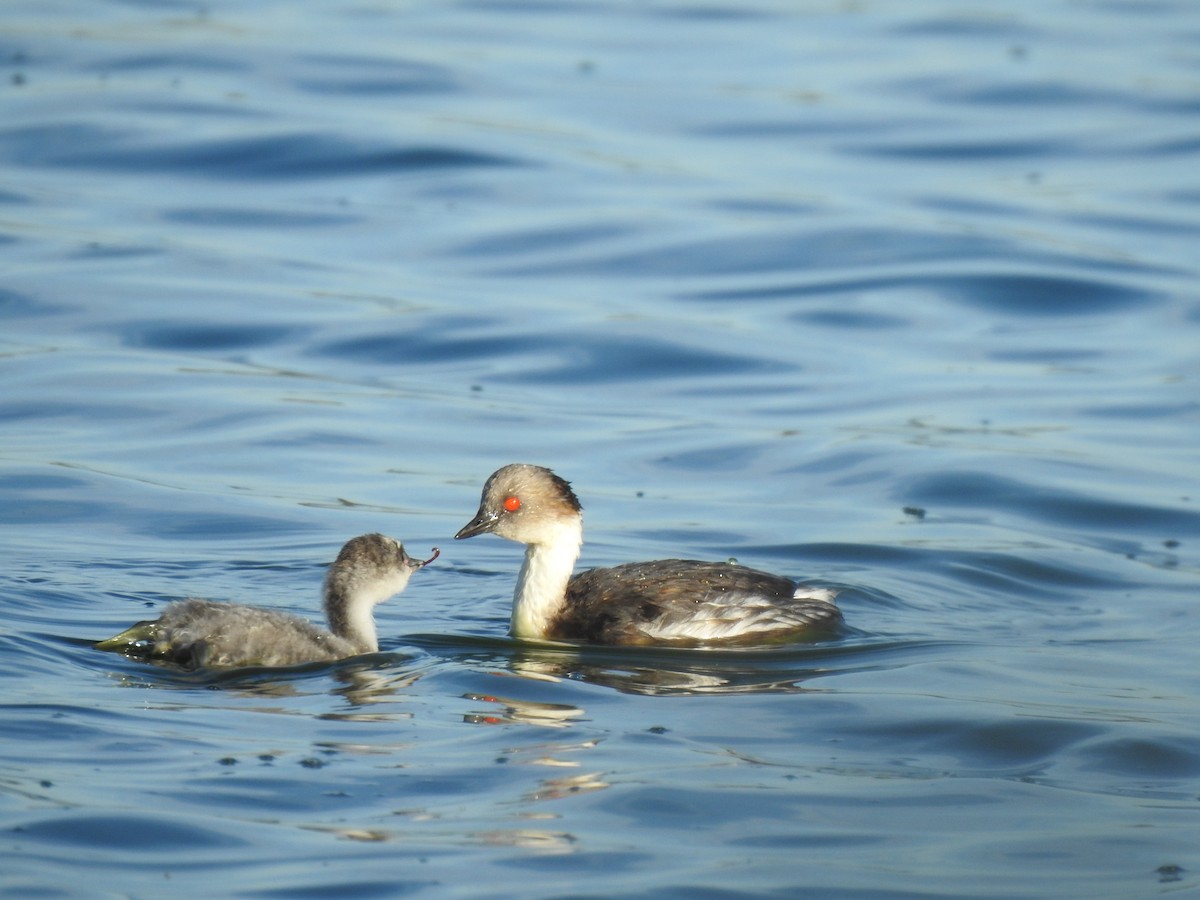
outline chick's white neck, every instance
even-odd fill
[[[347,609],[348,629],[344,636],[369,652],[377,651],[378,647],[377,630],[373,615],[373,608],[375,604],[371,602],[364,602],[356,597],[357,602],[351,603]]]
[[[518,638],[542,638],[546,633],[550,623],[564,604],[567,584],[580,553],[582,542],[582,521],[579,516],[557,518],[552,525],[543,529],[537,541],[528,543],[515,590],[510,629],[511,635]]]
[[[325,607],[330,627],[333,633],[355,644],[361,653],[378,651],[378,638],[373,612],[375,606],[405,588],[409,573],[403,572],[386,578],[370,577],[356,574],[348,579],[327,582]]]

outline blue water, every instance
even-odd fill
[[[1125,898],[1192,893],[1200,886],[1200,462],[1200,6],[1190,2],[855,3],[717,2],[211,3],[13,0],[0,28],[0,896]],[[738,561],[838,588],[851,631],[839,640],[744,652],[531,648],[504,636],[520,548],[489,537],[454,543],[490,471],[513,460],[548,464],[573,482],[587,510],[586,566],[673,555]],[[382,653],[284,672],[183,673],[92,650],[91,644],[185,594],[248,601],[315,615],[322,569],[347,537],[376,529],[444,555],[379,613]]]

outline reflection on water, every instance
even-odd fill
[[[792,692],[805,691],[804,683],[837,671],[844,672],[859,666],[872,666],[880,650],[887,648],[919,649],[922,642],[899,642],[858,632],[859,637],[784,645],[776,644],[768,648],[700,649],[639,647],[631,648],[432,635],[412,635],[406,639],[428,651],[491,668],[525,679],[553,683],[565,680],[596,685],[626,693],[650,696]],[[558,714],[549,710],[539,717],[554,719]],[[477,699],[507,701],[482,695]]]
[[[484,843],[499,846],[512,846],[544,854],[564,854],[574,852],[579,839],[570,833],[535,829],[524,828],[521,829],[500,830],[482,833],[478,836]]]
[[[334,678],[343,684],[333,689],[331,693],[341,697],[349,709],[322,714],[331,718],[360,721],[383,721],[396,716],[411,716],[413,712],[403,709],[403,703],[408,693],[422,676],[417,670],[404,671],[348,666],[335,669]],[[403,662],[392,655],[390,660],[393,665]],[[382,710],[382,704],[390,707]]]
[[[540,784],[538,788],[524,795],[524,800],[531,801],[556,800],[574,796],[583,793],[602,790],[612,786],[603,779],[603,773],[591,773],[547,779]]]
[[[616,654],[611,661],[605,660],[603,652],[581,655],[574,660],[565,660],[561,652],[539,657],[536,650],[523,650],[514,658],[511,665],[513,673],[526,677],[574,679],[615,689],[622,692],[646,695],[678,695],[716,693],[751,693],[801,690],[800,682],[821,675],[821,669],[797,668],[786,673],[753,658],[753,651],[745,651],[747,659],[723,657],[719,660],[704,659],[705,651],[696,651],[700,658],[665,661],[656,667]]]
[[[631,694],[684,696],[692,694],[795,692],[804,690],[803,683],[830,673],[827,661],[880,646],[877,639],[850,645],[837,641],[768,649],[701,650],[641,648],[637,650],[569,644],[532,644],[520,641],[422,635],[409,638],[425,649],[452,657],[477,658],[482,650],[490,657],[490,665],[500,666],[513,676],[551,683],[566,680],[584,682]],[[296,676],[327,674],[336,682],[332,688],[316,681],[312,690],[343,698],[347,709],[321,714],[326,718],[364,721],[381,720],[410,712],[370,709],[381,704],[398,705],[423,675],[411,657],[392,653],[367,655],[335,664],[323,663],[289,667],[189,671],[168,663],[154,664],[161,677],[124,672],[111,674],[115,682],[123,687],[193,689],[199,685],[231,691],[246,697],[279,698],[309,694]],[[481,694],[467,694],[467,698],[500,705],[506,710],[467,715],[466,719],[484,724],[509,722],[562,727],[581,712],[570,707]],[[286,708],[259,708],[263,711],[287,712]]]
[[[583,715],[583,711],[572,706],[506,698],[492,695],[464,694],[465,699],[493,704],[498,708],[484,713],[471,713],[464,715],[464,721],[473,724],[495,725],[500,724],[526,724],[547,727],[566,727],[575,718]]]

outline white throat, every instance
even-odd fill
[[[360,576],[353,578],[350,584],[327,585],[326,611],[331,629],[334,633],[356,645],[360,652],[376,652],[378,648],[377,628],[374,618],[374,607],[405,588],[412,571],[401,571],[383,579],[370,580]]]
[[[515,589],[510,634],[516,638],[534,639],[544,637],[551,621],[564,605],[567,584],[579,555],[582,542],[582,519],[577,516],[557,519],[538,542],[528,544]]]
[[[355,598],[357,602],[351,603],[347,611],[347,629],[346,638],[363,648],[368,652],[376,652],[378,648],[377,632],[373,614],[375,602],[363,602],[363,598]]]

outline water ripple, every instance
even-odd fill
[[[128,132],[90,125],[60,124],[0,130],[0,160],[23,166],[147,173],[170,173],[196,177],[260,180],[313,179],[386,172],[415,172],[449,168],[471,168],[521,165],[515,158],[446,146],[389,146],[302,132],[268,136],[249,136],[190,142],[182,144],[160,143],[149,146],[132,138]]]
[[[1200,775],[1194,692],[1200,533],[1195,455],[1197,412],[1197,3],[1028,2],[998,11],[920,0],[907,4],[529,2],[258,4],[8,2],[2,42],[0,367],[0,649],[3,887],[9,895],[160,895],[185,875],[235,896],[522,895],[587,890],[602,896],[1073,897],[1188,892],[1200,883],[1194,824]],[[849,626],[833,639],[735,652],[542,645],[506,637],[519,549],[497,539],[453,542],[489,471],[514,459],[547,463],[576,481],[588,512],[584,565],[677,555],[741,561],[836,589]],[[312,614],[324,563],[349,535],[376,529],[444,550],[442,560],[378,615],[385,651],[329,665],[192,674],[99,652],[91,644],[185,594],[258,602]]]
[[[183,816],[120,814],[112,813],[101,816],[74,813],[28,820],[15,827],[21,841],[36,845],[42,844],[126,851],[132,846],[151,857],[162,854],[201,851],[208,849],[237,847],[244,844],[243,840],[213,829],[201,827]]]
[[[1113,531],[1163,537],[1200,537],[1200,513],[1186,509],[1108,499],[1098,494],[1082,494],[1063,488],[1029,484],[989,472],[966,470],[952,470],[914,478],[903,492],[920,504],[932,507],[968,507],[1013,512],[1042,522],[1104,532]]]
[[[1146,307],[1166,302],[1166,297],[1152,290],[1123,284],[1117,281],[1071,276],[1028,273],[1019,275],[983,272],[952,275],[929,273],[873,278],[848,278],[835,281],[777,285],[762,288],[707,291],[689,295],[689,299],[711,303],[742,299],[748,300],[777,301],[808,297],[826,298],[840,294],[878,292],[908,289],[924,290],[962,304],[984,308],[998,315],[1019,317],[1100,316],[1116,311]],[[903,323],[905,319],[892,316],[891,321]],[[797,313],[802,318],[810,313]]]
[[[369,57],[351,54],[320,54],[300,57],[297,61],[304,71],[292,82],[301,91],[319,94],[342,94],[355,97],[445,93],[458,89],[457,80],[451,69],[426,62],[417,62],[384,57]]]

